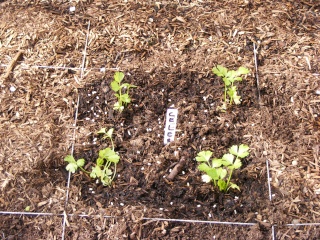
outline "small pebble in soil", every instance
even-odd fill
[[[95,194],[95,191],[90,192],[93,194]]]
[[[235,201],[239,199],[238,195],[237,197],[236,195],[234,198]]]
[[[237,214],[237,212],[238,211],[234,210],[234,214]]]
[[[183,176],[185,173],[185,171],[182,171]]]
[[[162,163],[159,161],[155,162],[160,165]]]
[[[86,117],[85,120],[89,121],[91,119],[88,117]]]
[[[211,103],[210,105],[211,107],[214,106],[214,103]]]
[[[170,205],[173,205],[173,202],[170,202]]]
[[[96,99],[99,99],[99,96],[96,96]]]
[[[147,163],[148,166],[151,166],[151,163]]]
[[[161,135],[159,134],[156,136],[161,137]]]
[[[190,185],[188,181],[187,184],[188,188]]]
[[[75,11],[75,7],[73,6],[72,6],[69,8],[70,12],[74,12]]]
[[[206,96],[203,96],[203,100],[206,101],[207,97],[206,99]]]
[[[92,95],[96,94],[97,92],[96,91],[92,91]]]
[[[122,203],[120,203],[120,206],[124,206],[124,204]]]
[[[94,109],[93,105],[90,109],[93,111]]]
[[[160,211],[163,211],[163,208],[159,208]]]
[[[13,86],[11,86],[10,89],[11,92],[15,92],[16,90],[17,89]]]
[[[113,206],[113,202],[110,202],[110,205]]]
[[[100,67],[100,72],[105,72],[106,70],[105,66],[104,68],[103,66],[101,69]]]
[[[121,175],[119,174],[117,175],[118,179]]]
[[[86,145],[86,142],[83,142],[82,145]]]
[[[120,126],[123,126],[123,123],[120,123]]]
[[[171,99],[168,99],[168,102],[171,102]]]
[[[202,140],[206,140],[206,137],[203,137]]]
[[[209,213],[208,216],[210,219],[212,217],[211,213]]]
[[[209,111],[205,109],[204,112],[205,113],[207,113]]]
[[[89,188],[89,191],[92,191],[93,189],[94,188]]]
[[[144,169],[144,167],[141,167],[142,172]]]
[[[169,173],[173,172],[172,171],[172,169],[169,169]]]
[[[89,98],[91,95],[89,92],[88,94]]]
[[[197,205],[198,208],[202,207],[200,206],[202,205]]]
[[[297,166],[298,164],[299,163],[295,160],[293,160],[292,163],[293,166]]]
[[[140,153],[139,149],[136,153],[139,154],[140,154]]]
[[[316,95],[320,95],[320,89],[317,89],[315,92]]]
[[[216,208],[216,204],[215,205],[214,203],[213,208]]]
[[[127,132],[130,137],[131,135],[131,133],[129,129]]]
[[[273,199],[275,196],[275,194],[272,194]]]
[[[241,204],[240,207],[243,207],[243,204]]]

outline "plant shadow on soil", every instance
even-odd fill
[[[259,210],[269,208],[267,183],[265,169],[262,163],[253,164],[251,158],[244,160],[242,170],[234,173],[232,180],[240,186],[241,191],[230,191],[226,194],[220,193],[209,184],[202,183],[200,173],[197,169],[197,163],[193,160],[199,149],[212,149],[218,157],[225,153],[231,145],[243,143],[241,128],[235,127],[233,123],[246,120],[245,110],[252,104],[251,99],[255,98],[254,87],[240,88],[245,92],[242,106],[234,108],[231,112],[221,114],[215,110],[224,90],[219,79],[214,78],[210,79],[196,74],[165,74],[156,77],[143,73],[135,73],[125,77],[124,81],[138,86],[137,90],[132,91],[132,103],[120,114],[113,111],[113,105],[115,98],[107,83],[113,76],[105,77],[79,90],[80,100],[78,119],[78,125],[83,128],[92,128],[86,139],[80,139],[76,147],[75,158],[86,158],[88,169],[93,164],[97,156],[99,150],[110,145],[94,133],[102,127],[113,127],[116,149],[119,153],[121,158],[114,185],[110,188],[97,184],[87,176],[81,174],[74,178],[72,184],[82,184],[81,199],[88,206],[101,206],[105,208],[112,205],[121,206],[125,205],[136,206],[145,206],[153,211],[146,213],[146,217],[163,217],[179,219],[192,219],[249,222],[253,222]],[[177,140],[163,147],[163,124],[166,110],[173,103],[179,110]],[[182,156],[187,160],[185,166],[172,181],[168,181],[165,177]]]

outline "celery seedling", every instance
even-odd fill
[[[131,102],[131,97],[130,99],[129,92],[130,88],[132,88],[137,87],[137,86],[129,84],[130,83],[121,83],[124,77],[124,74],[121,72],[116,72],[114,75],[114,79],[111,83],[111,88],[115,93],[114,95],[116,96],[118,100],[114,105],[114,110],[119,110],[117,111],[122,112],[127,104]],[[123,90],[126,89],[126,91]]]
[[[112,128],[107,131],[106,132],[106,128],[102,128],[96,133],[100,134],[104,134],[103,139],[109,138],[111,142],[112,148],[108,147],[99,151],[98,157],[95,165],[90,172],[85,170],[83,167],[85,164],[85,159],[80,159],[76,161],[73,156],[69,155],[65,157],[65,161],[69,164],[65,167],[69,172],[74,173],[78,168],[84,172],[90,175],[90,177],[94,179],[98,178],[104,186],[110,186],[116,174],[116,167],[121,157],[114,151],[114,143],[112,137],[113,131],[114,129]],[[113,164],[113,172],[111,168]]]
[[[229,149],[229,153],[223,155],[222,159],[214,158],[210,161],[213,152],[209,151],[203,151],[199,152],[195,160],[201,163],[198,167],[199,170],[205,173],[202,177],[202,180],[207,183],[211,181],[213,182],[214,186],[218,187],[221,192],[227,192],[231,188],[241,190],[238,186],[230,181],[232,176],[233,170],[238,169],[242,166],[241,159],[247,157],[249,154],[249,146],[242,144],[240,146],[234,145]]]
[[[212,72],[218,76],[222,78],[223,81],[225,86],[224,91],[224,103],[222,107],[221,108],[222,110],[226,110],[227,106],[227,94],[229,97],[229,103],[231,106],[233,102],[236,104],[240,104],[241,100],[241,98],[237,93],[237,88],[234,84],[235,81],[242,81],[242,79],[241,75],[247,74],[250,72],[248,68],[243,67],[239,67],[236,71],[232,70],[228,70],[227,68],[220,65],[218,65],[212,69]]]

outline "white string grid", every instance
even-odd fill
[[[102,72],[109,71],[118,71],[120,68],[91,68],[89,69],[85,68],[86,54],[88,45],[88,41],[90,30],[90,21],[88,24],[87,33],[83,55],[81,67],[50,66],[42,65],[28,65],[21,63],[20,66],[21,69],[27,69],[34,68],[43,69],[66,70],[80,71],[80,81],[83,79],[85,71],[98,71]],[[87,218],[91,218],[102,217],[97,215],[91,215],[83,214],[77,215],[73,214],[69,214],[65,211],[61,214],[48,213],[38,212],[20,212],[4,211],[0,211],[0,215],[21,215],[37,217],[38,216],[55,216],[63,218],[62,228],[62,232],[61,236],[62,240],[66,239],[65,238],[65,232],[66,228],[67,218],[75,216]],[[149,218],[145,217],[141,220],[156,221],[168,221],[173,222],[192,223],[205,224],[228,225],[249,226],[253,226],[258,223],[227,222],[219,221],[209,221],[190,219],[181,219],[159,218]],[[78,94],[77,99],[77,103],[75,111],[74,124],[74,129],[73,133],[71,151],[71,155],[73,155],[76,136],[77,117],[79,109],[79,104],[80,98]],[[256,75],[258,94],[259,102],[260,100],[259,82],[258,69],[258,64],[257,59],[258,51],[255,44],[253,44],[254,51],[254,58]],[[269,164],[268,160],[266,160],[267,173],[269,197],[269,200],[272,201],[271,182]],[[68,204],[69,196],[69,192],[71,175],[69,171],[67,182],[65,201],[65,210]],[[285,224],[284,226],[292,227],[305,226],[320,226],[320,223],[302,223],[300,224]],[[275,240],[276,239],[275,230],[276,225],[272,225],[272,239]],[[116,217],[105,215],[104,218],[119,218],[121,217]],[[0,64],[0,68],[4,68],[9,65],[4,64]]]

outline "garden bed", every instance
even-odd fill
[[[198,239],[242,239],[286,239],[316,239],[320,237],[319,218],[319,104],[319,4],[311,0],[299,3],[285,0],[276,3],[243,1],[221,2],[200,1],[151,3],[132,1],[79,1],[75,6],[67,2],[36,2],[32,3],[1,1],[0,6],[0,74],[1,82],[0,209],[3,219],[2,234],[5,239],[49,236],[68,239],[149,239],[193,238]],[[233,180],[241,189],[221,193],[211,185],[202,182],[195,158],[200,150],[210,150],[219,158],[234,144],[247,144],[250,148],[250,155],[244,159],[241,169],[234,172]],[[104,128],[114,128],[115,149],[120,156],[117,174],[111,187],[105,187],[82,172],[69,175],[65,168],[64,157],[71,154],[76,158],[85,158],[88,170],[94,164],[99,150],[111,145],[96,132]],[[250,74],[237,84],[242,101],[240,105],[230,105],[225,113],[219,110],[223,100],[224,86],[221,79],[213,74],[211,69],[218,64],[235,70],[241,66],[250,69]],[[138,86],[130,90],[132,101],[122,113],[112,110],[116,99],[110,87],[114,73],[119,70],[125,73],[124,81]],[[174,106],[178,111],[176,140],[167,145],[163,144],[166,109]],[[181,159],[185,160],[184,166],[173,179],[168,180],[167,176]],[[5,79],[8,70],[10,63],[15,64]],[[254,43],[258,59],[254,60]]]

